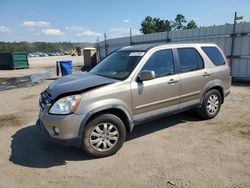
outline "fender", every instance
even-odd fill
[[[133,119],[132,119],[130,114],[127,110],[126,108],[121,105],[117,105],[113,104],[115,105],[107,105],[96,108],[87,113],[87,114],[82,121],[80,127],[78,135],[82,137],[84,129],[85,126],[88,120],[95,114],[103,111],[106,110],[118,109],[124,112],[126,116],[128,119],[129,125],[128,123],[129,132],[133,132],[132,131],[134,127],[134,123]]]
[[[222,89],[222,93],[223,93],[221,97],[222,97],[222,105],[224,101],[225,90],[223,85],[219,82],[214,81],[217,83],[214,83],[211,85],[207,87],[206,88],[203,93],[201,99],[201,103],[202,105],[205,96],[207,92],[211,89],[215,87],[220,87]]]

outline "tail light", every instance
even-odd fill
[[[222,50],[221,50],[223,53],[224,57],[226,57],[226,61],[229,68],[231,69],[231,56],[229,55],[230,56],[226,56],[224,51]]]
[[[231,60],[230,56],[226,56],[226,60],[229,67],[231,68]]]

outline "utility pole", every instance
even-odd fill
[[[108,54],[108,52],[107,49],[108,51],[107,46],[107,40],[106,42],[107,36],[105,32],[104,34],[104,38],[105,52],[105,58]]]
[[[231,35],[232,39],[231,47],[230,58],[230,64],[232,65],[233,58],[234,52],[234,45],[235,41],[236,33],[235,34],[236,24],[237,12],[235,12],[234,18],[233,31]]]
[[[96,54],[97,59],[97,63],[101,62],[100,61],[100,44],[99,37],[98,35],[96,43],[97,51],[97,56]]]
[[[132,45],[132,31],[130,27],[130,45]]]
[[[232,39],[231,47],[230,58],[230,65],[232,66],[234,55],[234,51],[235,39],[237,35],[236,30],[237,19],[238,20],[242,20],[243,18],[243,16],[237,16],[237,12],[235,12],[234,18],[233,31],[231,35]]]
[[[169,33],[171,31],[167,31],[167,36],[166,41],[167,43],[170,42]]]

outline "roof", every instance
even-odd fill
[[[206,43],[154,43],[152,44],[147,44],[139,45],[127,46],[120,49],[117,51],[146,51],[152,48],[162,46],[174,46],[178,47],[179,45],[179,47],[186,46],[213,46],[216,44]]]
[[[120,49],[119,51],[146,51],[150,49],[151,48],[157,44],[142,44],[144,45],[139,45],[127,46]]]

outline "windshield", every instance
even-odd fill
[[[123,80],[125,80],[131,73],[139,62],[143,56],[145,52],[140,52],[122,51],[116,51],[104,59],[89,72],[97,75],[114,79]]]

